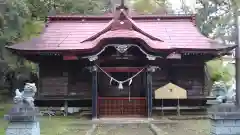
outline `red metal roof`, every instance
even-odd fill
[[[9,47],[7,47],[16,50],[40,51],[59,50],[88,50],[92,49],[98,45],[101,40],[112,38],[119,38],[140,39],[144,41],[151,49],[159,50],[166,49],[175,49],[179,48],[184,49],[200,49],[216,50],[220,49],[227,48],[227,46],[220,45],[208,38],[207,38],[200,33],[195,25],[195,20],[194,16],[140,16],[130,17],[124,12],[120,12],[117,18],[113,18],[109,16],[99,17],[95,17],[91,16],[87,17],[83,16],[61,16],[49,17],[49,22],[42,35],[36,40],[26,43],[17,44]],[[125,24],[121,25],[115,23],[122,23],[120,18],[125,17],[123,20]]]

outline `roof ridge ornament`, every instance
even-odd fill
[[[121,0],[120,8],[121,7],[123,7],[124,9],[125,5],[125,0]]]
[[[117,6],[115,11],[121,10],[119,11],[123,12],[124,10],[128,10],[128,8],[125,4],[125,0],[121,0],[121,4],[118,6]]]

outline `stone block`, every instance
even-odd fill
[[[210,135],[240,135],[240,113],[239,108],[232,104],[222,104],[218,106],[215,106],[212,110],[210,114],[211,114],[210,121],[211,119],[211,131]]]
[[[240,135],[240,124],[239,120],[229,119],[231,120],[227,119],[214,119],[216,120],[211,120],[211,131],[212,135]]]
[[[10,122],[7,129],[6,130],[6,135],[40,135],[40,127],[39,122]]]

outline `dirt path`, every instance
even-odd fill
[[[155,125],[168,135],[209,135],[210,133],[210,124],[209,120],[176,120],[172,122],[177,122],[174,124],[155,124]]]
[[[153,135],[152,131],[148,128],[148,124],[104,124],[102,125],[98,125],[98,126],[94,134],[95,135]]]

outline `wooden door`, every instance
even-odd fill
[[[131,97],[130,99],[125,97],[99,97],[98,100],[98,116],[101,117],[143,117],[147,116],[147,109],[146,98],[144,97]]]

